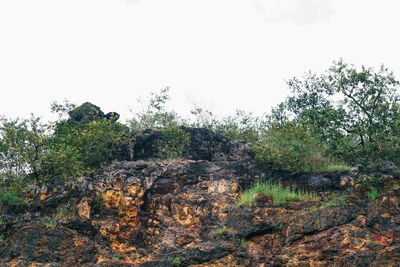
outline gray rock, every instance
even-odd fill
[[[399,177],[400,175],[400,169],[395,163],[386,160],[382,162],[383,171],[388,174],[392,175],[396,177]]]
[[[310,186],[317,189],[331,187],[333,184],[333,182],[329,179],[322,175],[312,175],[308,178],[308,182],[309,186]]]

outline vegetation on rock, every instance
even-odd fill
[[[273,201],[273,204],[277,206],[281,205],[286,204],[287,201],[297,201],[314,200],[317,198],[311,192],[307,192],[303,190],[298,189],[294,187],[290,188],[286,187],[287,188],[283,187],[281,183],[275,183],[268,182],[264,183],[258,183],[243,193],[237,205],[247,205],[252,206],[257,204],[257,198],[256,194],[260,194],[264,196],[271,197]]]
[[[33,264],[63,264],[71,266],[113,266],[117,264],[152,266],[248,266],[252,264],[269,266],[306,265],[311,261],[318,265],[386,266],[397,262],[400,254],[399,247],[400,212],[398,205],[400,197],[400,161],[398,157],[400,125],[399,97],[396,91],[399,83],[384,66],[377,71],[363,66],[360,70],[339,60],[324,74],[307,73],[302,79],[294,78],[287,82],[293,93],[268,114],[260,117],[241,111],[230,116],[219,118],[209,111],[196,106],[192,112],[194,119],[184,118],[167,108],[169,88],[150,94],[147,106],[134,112],[128,126],[118,122],[119,116],[116,112],[105,113],[97,106],[87,102],[79,106],[67,102],[52,105],[52,110],[60,115],[58,121],[46,123],[33,115],[28,119],[0,118],[0,256],[0,264],[14,262],[22,266]],[[155,158],[167,159],[162,161],[150,160]]]

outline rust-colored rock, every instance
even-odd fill
[[[77,209],[79,217],[86,220],[90,220],[91,207],[90,203],[89,205],[90,199],[86,197],[84,198],[83,198],[77,206]]]
[[[0,218],[0,266],[331,266],[397,266],[400,258],[400,193],[398,180],[390,176],[383,181],[379,196],[373,200],[368,199],[369,186],[351,186],[351,178],[355,173],[337,173],[299,176],[273,172],[267,168],[256,165],[245,145],[199,130],[193,130],[192,134],[198,139],[202,135],[210,138],[196,143],[186,153],[198,156],[191,159],[163,161],[127,161],[115,163],[100,175],[80,179],[72,191],[53,192],[36,201],[3,208]],[[274,206],[273,198],[254,193],[256,205],[252,207],[237,205],[241,193],[251,185],[267,178],[278,181],[287,186],[296,185],[315,192],[318,198],[304,202],[288,201],[284,206]],[[340,206],[330,205],[323,206],[318,199],[327,200],[330,195],[338,196],[346,193],[348,204]],[[144,152],[135,156],[145,158],[152,155],[151,145],[156,143],[149,134],[140,140]],[[60,207],[73,207],[72,215]]]

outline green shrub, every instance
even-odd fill
[[[347,201],[345,195],[340,195],[342,196],[334,196],[331,200],[323,202],[320,207],[321,208],[333,207],[337,207],[347,205]]]
[[[16,192],[7,191],[9,192],[5,192],[0,195],[0,202],[1,202],[5,205],[16,203],[23,201],[21,199]]]
[[[212,131],[223,135],[233,140],[242,140],[253,143],[257,142],[260,136],[260,134],[266,126],[267,122],[261,118],[251,113],[247,113],[241,110],[236,110],[235,114],[227,116],[221,118],[217,118],[212,112],[206,109],[199,107],[195,105],[191,113],[195,117],[193,122],[189,123],[191,127],[199,127],[208,129]]]
[[[128,122],[131,130],[140,132],[146,129],[155,128],[163,128],[169,125],[179,123],[179,117],[176,112],[167,110],[166,107],[167,102],[170,100],[169,91],[169,87],[167,87],[162,89],[157,92],[151,92],[147,99],[138,99],[137,102],[138,106],[142,106],[141,109],[135,110],[130,110],[133,114],[132,119]]]
[[[273,198],[273,204],[276,206],[282,205],[289,201],[296,201],[311,200],[316,198],[312,193],[297,189],[293,187],[291,188],[285,188],[279,183],[272,183],[269,182],[265,183],[258,183],[249,189],[242,193],[242,195],[237,205],[245,205],[252,206],[256,205],[256,201],[253,195],[257,193],[265,196],[269,196]]]
[[[172,263],[172,265],[176,267],[180,267],[182,263],[181,259],[178,257],[174,259]]]
[[[94,173],[103,166],[112,162],[112,161],[124,158],[121,154],[122,148],[126,147],[133,141],[133,137],[129,133],[129,129],[125,126],[115,121],[113,117],[108,118],[103,118],[92,121],[83,120],[79,121],[69,120],[60,121],[56,124],[53,135],[49,140],[50,145],[44,159],[44,169],[43,176],[47,179],[56,177],[61,178],[78,177],[82,175],[90,175]]]
[[[172,261],[171,264],[172,262],[172,266],[176,267],[180,267],[182,263],[181,258],[179,257],[170,256],[169,255],[168,260]]]
[[[171,124],[162,129],[163,142],[160,149],[159,153],[159,157],[164,158],[177,158],[182,157],[184,149],[186,146],[190,145],[190,134],[185,132],[183,128],[175,124]]]
[[[379,173],[374,173],[369,175],[363,174],[364,175],[359,175],[355,182],[357,184],[361,184],[370,187],[370,186],[373,187],[380,186],[382,182],[382,180],[387,176],[377,172]]]
[[[262,140],[255,144],[253,148],[256,156],[256,160],[260,163],[271,163],[273,168],[279,170],[285,170],[292,173],[305,172],[316,172],[328,170],[347,169],[350,167],[335,162],[327,153],[327,147],[321,143],[318,135],[310,129],[303,125],[292,122],[288,122],[280,126],[273,126],[262,136]]]
[[[368,192],[368,199],[373,200],[375,200],[377,198],[378,194],[378,189],[375,188],[371,190]]]
[[[27,178],[34,178],[32,182],[36,182],[41,173],[43,156],[46,152],[47,139],[48,137],[46,133],[48,129],[48,125],[41,123],[40,119],[32,115],[30,119],[16,119],[14,120],[0,117],[0,177],[3,177],[7,179],[13,179],[16,181]]]
[[[219,236],[220,235],[224,234],[227,230],[227,228],[223,227],[224,228],[217,229],[216,232]]]
[[[49,221],[45,221],[44,224],[47,229],[55,230],[53,229],[55,229],[57,225],[57,221],[53,220],[47,220]]]

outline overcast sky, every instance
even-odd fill
[[[285,99],[288,92],[285,80],[309,70],[321,72],[327,69],[333,61],[343,57],[345,62],[375,67],[383,63],[395,72],[396,78],[400,79],[400,40],[398,32],[400,21],[399,0],[178,0],[0,0],[0,114],[13,117],[18,116],[27,117],[32,112],[47,119],[51,102],[67,99],[78,104],[89,101],[101,107],[104,112],[117,111],[126,120],[129,116],[129,106],[134,107],[138,96],[143,96],[167,86],[171,88],[172,105],[178,112],[187,114],[191,107],[191,101],[207,107],[220,114],[233,113],[236,108],[261,114]]]

